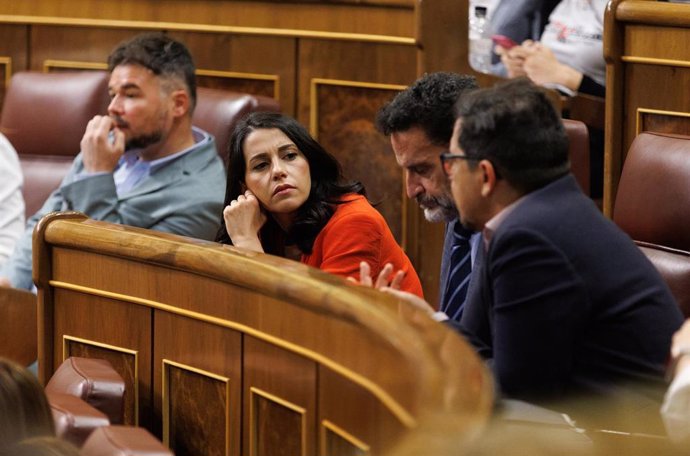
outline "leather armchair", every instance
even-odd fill
[[[53,73],[19,72],[12,77],[0,117],[0,131],[4,133],[17,151],[24,176],[23,196],[25,200],[27,217],[33,215],[41,206],[47,197],[60,183],[80,149],[79,145],[87,123],[95,115],[105,113],[109,102],[107,87],[108,75],[106,71],[86,71]]]
[[[684,315],[690,318],[690,210],[690,142],[689,136],[643,132],[635,139],[628,152],[622,172],[615,201],[613,220],[635,241],[664,277]]]
[[[173,453],[145,429],[137,427],[123,426],[110,426],[99,428],[93,432],[83,446],[80,452],[81,456],[173,456]]]
[[[212,134],[216,139],[218,153],[227,166],[227,151],[230,136],[236,122],[249,113],[257,111],[265,111],[280,112],[280,106],[276,100],[267,97],[231,92],[223,90],[199,87],[197,91],[197,105],[193,115],[193,124]]]
[[[107,416],[78,397],[72,395],[56,393],[47,394],[48,401],[52,412],[55,425],[55,430],[58,437],[68,441],[80,448],[92,432],[99,427],[108,426],[110,423]]]
[[[123,422],[123,413],[125,384],[122,378],[107,361],[99,359],[71,357],[63,362],[53,375],[45,388],[46,394],[68,394],[80,398],[106,415],[112,424],[119,424]]]

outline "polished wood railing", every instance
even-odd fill
[[[378,454],[416,428],[424,417],[441,413],[457,421],[457,436],[472,435],[486,422],[492,402],[492,379],[472,349],[453,330],[431,320],[425,313],[385,293],[362,287],[293,261],[157,232],[94,221],[76,213],[54,213],[41,220],[34,235],[34,274],[39,296],[39,377],[45,381],[66,356],[106,358],[127,381],[125,422],[147,426],[178,454],[325,455]]]

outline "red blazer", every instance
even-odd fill
[[[410,261],[396,241],[381,214],[371,206],[364,196],[351,194],[343,197],[344,203],[337,205],[334,214],[316,238],[311,255],[302,255],[301,262],[339,276],[359,278],[359,265],[361,261],[367,261],[371,267],[372,278],[376,278],[386,263],[392,263],[395,271],[403,269],[406,273],[400,289],[423,297],[423,293],[420,281]]]

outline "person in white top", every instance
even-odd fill
[[[23,178],[18,157],[14,148],[4,135],[0,134],[0,266],[5,263],[12,252],[15,244],[24,230],[25,207],[22,192]]]
[[[605,93],[605,62],[603,54],[603,21],[607,0],[562,0],[552,12],[539,41],[525,40],[521,44],[508,49],[501,46],[496,46],[496,53],[500,55],[509,77],[526,76],[537,84],[558,89],[570,95],[578,92],[603,97]]]

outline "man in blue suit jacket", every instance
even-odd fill
[[[461,323],[464,333],[489,362],[502,392],[511,397],[541,402],[597,393],[617,394],[632,381],[662,375],[673,332],[681,326],[682,315],[658,272],[627,236],[601,214],[592,201],[582,194],[569,170],[567,137],[558,114],[542,91],[524,79],[467,94],[456,106],[458,115],[449,152],[441,158],[451,181],[451,189],[465,227],[482,231],[486,250],[478,291],[467,304]]]
[[[145,34],[118,45],[109,58],[111,102],[106,116],[96,116],[88,124],[81,142],[81,151],[60,187],[52,193],[41,209],[27,222],[27,229],[0,274],[0,282],[24,289],[32,289],[31,236],[34,226],[42,216],[52,211],[69,210],[81,211],[91,218],[211,240],[216,234],[224,196],[225,180],[222,162],[217,154],[213,136],[191,126],[191,118],[196,100],[194,65],[190,53],[184,45],[162,34]]]
[[[446,72],[437,72],[424,75],[382,108],[377,115],[376,124],[379,131],[390,136],[391,144],[397,162],[405,170],[405,185],[407,196],[415,199],[424,212],[425,218],[432,223],[445,222],[446,226],[440,273],[439,307],[441,311],[436,315],[437,319],[448,318],[455,321],[460,321],[466,297],[475,285],[477,276],[474,272],[480,268],[482,252],[479,248],[481,233],[471,233],[469,241],[471,266],[463,271],[468,273],[468,285],[461,290],[449,290],[450,274],[458,265],[453,259],[451,253],[454,246],[454,234],[458,220],[458,212],[453,201],[448,180],[441,167],[438,157],[440,153],[447,151],[454,124],[453,108],[457,100],[465,93],[478,88],[475,77]]]

